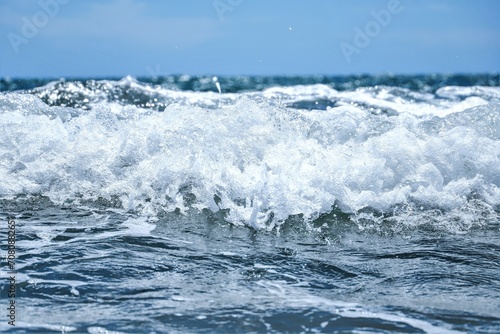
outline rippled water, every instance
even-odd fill
[[[495,333],[500,331],[500,188],[500,90],[497,76],[468,76],[312,78],[208,78],[174,77],[145,82],[128,77],[118,81],[2,81],[0,100],[0,218],[6,222],[8,217],[16,219],[17,312],[16,329],[1,321],[0,331],[22,332],[129,333],[240,332],[437,333],[456,332]],[[7,230],[3,228],[0,237],[7,241]],[[2,284],[2,298],[8,285]]]

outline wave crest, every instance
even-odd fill
[[[73,106],[49,106],[33,94],[13,93],[0,95],[0,194],[3,198],[24,195],[43,195],[58,203],[78,203],[99,199],[145,215],[156,216],[162,212],[197,210],[223,213],[224,219],[235,224],[246,224],[256,228],[274,228],[295,215],[310,223],[335,209],[348,214],[361,226],[398,221],[418,225],[419,218],[436,216],[439,211],[452,225],[471,226],[498,219],[500,200],[500,140],[499,104],[491,100],[498,97],[488,89],[482,102],[465,110],[455,107],[468,99],[454,89],[444,90],[461,98],[443,101],[425,94],[385,88],[340,92],[321,86],[312,86],[307,89],[297,87],[223,96],[210,93],[151,91],[147,94],[163,94],[173,99],[161,112],[122,100],[89,100],[86,109],[75,102]],[[362,101],[369,93],[391,105],[395,113],[375,113],[371,108],[375,101],[366,101],[364,105],[343,102],[323,110],[307,110],[276,102],[278,97],[289,100],[300,93],[299,101],[337,99],[343,94]],[[37,94],[46,100],[61,87],[55,84]],[[136,81],[121,81],[118,85],[144,90]],[[404,103],[394,97],[398,94],[405,94]],[[410,103],[408,96],[419,99]]]

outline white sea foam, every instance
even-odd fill
[[[331,211],[333,205],[359,218],[376,217],[371,213],[393,213],[408,222],[415,222],[411,217],[452,213],[456,220],[471,226],[491,216],[497,217],[500,203],[500,131],[498,89],[449,87],[439,90],[437,96],[392,87],[378,87],[339,92],[322,85],[268,89],[262,93],[224,94],[168,91],[122,80],[118,83],[163,96],[170,101],[163,113],[116,101],[100,101],[90,104],[89,110],[64,107],[50,107],[33,95],[18,93],[0,94],[0,195],[5,198],[25,194],[47,195],[54,202],[78,202],[87,199],[119,199],[123,208],[154,216],[161,211],[186,210],[190,208],[228,211],[226,219],[236,224],[247,224],[256,228],[271,227],[281,223],[291,215],[301,215],[309,221]],[[324,110],[307,110],[285,107],[286,102],[309,100],[338,100],[338,106]],[[391,112],[379,114],[373,108]]]

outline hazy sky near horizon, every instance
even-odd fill
[[[351,1],[329,0],[106,0],[0,0],[0,77],[58,77],[153,76],[174,74],[255,75],[290,75],[325,74],[329,75],[395,73],[409,74],[422,73],[447,73],[500,72],[500,0],[363,0]]]

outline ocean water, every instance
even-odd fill
[[[370,76],[342,77],[201,77],[179,76],[155,78],[0,80],[0,237],[2,241],[1,332],[26,333],[499,333],[500,323],[500,78],[493,75]],[[7,261],[8,219],[15,220],[15,327],[8,323],[10,269]]]

